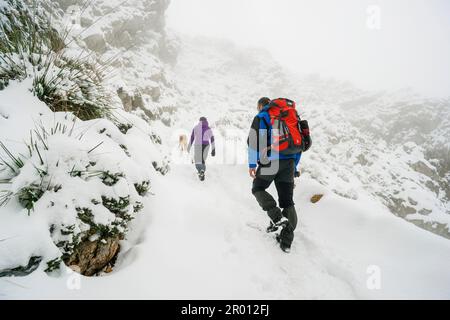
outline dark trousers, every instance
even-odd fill
[[[267,212],[272,221],[276,223],[284,216],[289,220],[289,225],[283,229],[280,235],[280,240],[285,244],[290,246],[294,238],[294,231],[297,225],[297,216],[293,199],[295,167],[295,159],[286,160],[272,161],[270,167],[262,166],[258,167],[255,178],[253,182],[252,192],[262,209]],[[270,186],[274,182],[277,190],[279,206],[273,197],[266,191]]]
[[[205,172],[206,170],[206,159],[207,159],[210,146],[208,145],[194,145],[194,160],[196,168],[199,173],[201,172]]]

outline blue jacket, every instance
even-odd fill
[[[269,146],[272,144],[271,129],[272,131],[271,124],[270,126],[271,121],[269,113],[268,114],[269,105],[267,105],[257,114],[253,121],[250,132],[248,140],[248,158],[249,168],[256,168],[259,163],[261,155],[262,150],[258,150],[260,145]],[[270,160],[275,160],[294,159],[296,168],[297,168],[301,158],[301,153],[290,155],[284,155],[277,153],[272,150],[270,156],[267,158]],[[260,143],[261,139],[264,142]]]

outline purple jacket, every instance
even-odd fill
[[[210,127],[207,121],[201,121],[193,128],[190,140],[189,146],[194,145],[192,144],[199,145],[208,145],[211,143],[213,149],[215,149],[215,141],[214,136]]]

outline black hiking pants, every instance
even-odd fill
[[[267,212],[271,220],[275,223],[279,221],[283,216],[287,218],[289,222],[288,226],[283,229],[280,235],[280,241],[290,247],[294,238],[294,231],[297,225],[297,215],[294,204],[293,197],[294,184],[295,166],[295,159],[288,159],[286,160],[272,161],[269,167],[263,166],[259,166],[256,173],[256,177],[253,182],[252,192],[262,209]],[[279,208],[273,196],[266,191],[270,186],[274,181],[278,196]]]
[[[201,172],[205,172],[206,170],[206,161],[210,147],[210,145],[194,145],[194,160],[196,168],[199,173]]]

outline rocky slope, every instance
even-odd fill
[[[224,140],[233,140],[233,128],[240,132],[240,147],[236,154],[245,153],[244,137],[255,111],[255,101],[262,96],[287,96],[296,100],[304,117],[309,120],[314,140],[314,147],[303,157],[303,170],[322,184],[330,187],[339,195],[356,200],[360,197],[369,194],[388,207],[392,213],[434,233],[450,238],[449,225],[450,219],[449,182],[450,100],[429,99],[418,96],[410,90],[395,92],[366,92],[346,83],[313,75],[301,77],[294,75],[271,59],[270,55],[262,50],[237,48],[230,43],[214,41],[210,39],[185,39],[182,44],[178,64],[175,69],[182,96],[181,114],[194,122],[196,117],[204,113],[214,120],[216,127]],[[245,162],[245,157],[237,155],[232,161]]]
[[[109,84],[117,93],[121,100],[126,111],[136,111],[148,120],[162,120],[166,123],[170,123],[169,114],[173,112],[176,102],[176,92],[173,78],[167,70],[166,66],[176,62],[178,41],[175,36],[167,31],[165,25],[165,12],[169,4],[169,0],[138,0],[122,1],[118,0],[110,1],[102,0],[94,2],[83,0],[52,0],[60,7],[60,13],[64,18],[63,22],[69,34],[69,38],[74,37],[77,44],[91,54],[95,54],[101,63],[108,67],[109,79]]]

